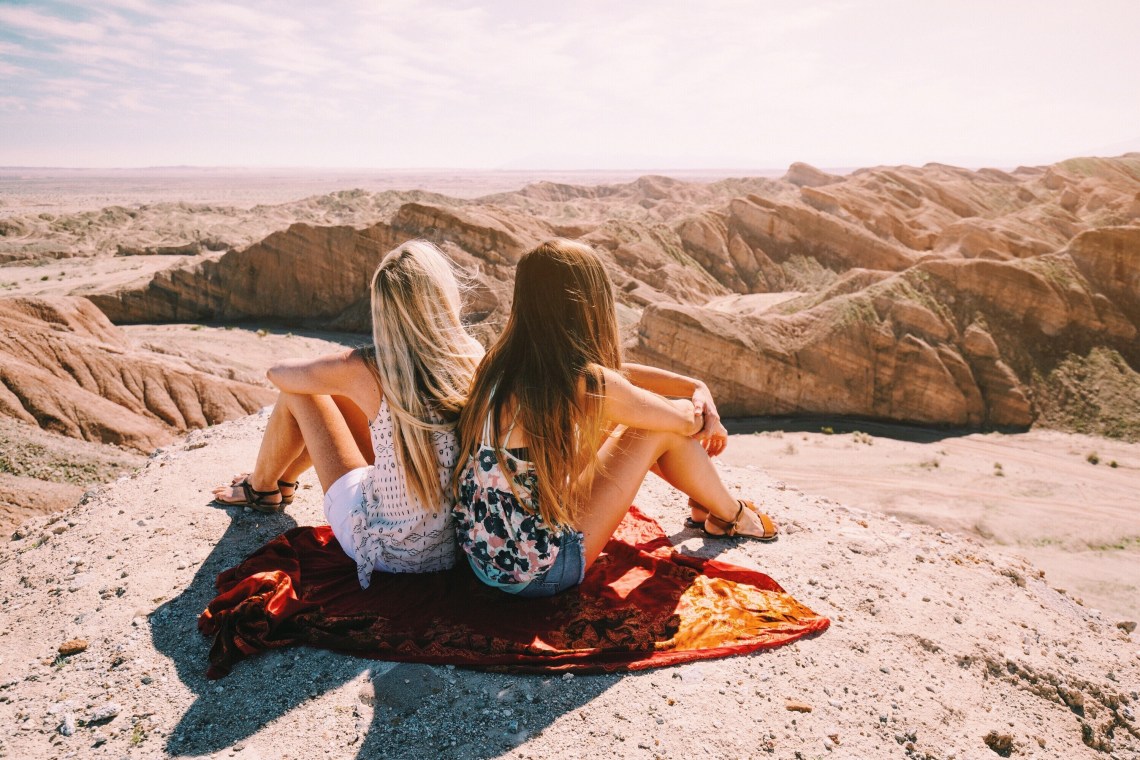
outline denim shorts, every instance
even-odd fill
[[[567,530],[563,535],[558,555],[551,566],[521,589],[513,593],[517,596],[526,598],[549,597],[578,585],[583,581],[585,570],[585,560],[584,537],[579,531]]]

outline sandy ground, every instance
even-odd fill
[[[0,725],[5,726],[0,752],[12,758],[289,758],[554,757],[995,758],[991,745],[1008,738],[1014,757],[1136,758],[1140,752],[1140,643],[1105,616],[1052,589],[1030,565],[965,536],[870,513],[789,487],[751,463],[721,466],[730,487],[763,502],[785,532],[776,544],[708,539],[683,525],[683,498],[653,477],[636,502],[660,521],[679,550],[762,569],[834,624],[815,638],[767,652],[627,675],[548,677],[376,662],[307,648],[278,651],[243,663],[221,682],[204,679],[209,643],[196,632],[195,618],[211,597],[215,574],[284,529],[320,521],[318,489],[303,489],[288,515],[266,516],[208,505],[208,490],[239,463],[252,461],[264,419],[263,414],[193,433],[56,520],[38,519],[0,549]],[[56,647],[75,637],[87,641],[85,652],[60,656]],[[812,712],[791,712],[788,701],[807,703]]]
[[[133,325],[120,327],[139,347],[166,355],[171,361],[182,361],[192,368],[245,382],[267,385],[265,370],[276,362],[288,359],[313,357],[366,344],[368,337],[360,335],[294,328],[246,326],[218,326],[183,324]]]
[[[140,286],[151,281],[155,273],[172,267],[188,265],[204,257],[200,256],[129,256],[125,257],[91,257],[51,260],[39,260],[27,263],[10,263],[0,267],[0,295],[39,296],[81,295],[95,290],[102,291]]]
[[[1140,450],[1140,444],[1041,430],[1020,434],[980,433],[943,437],[933,432],[896,427],[863,425],[877,434],[774,431],[735,436],[723,459],[732,465],[759,464],[767,473],[809,492],[908,521],[971,535],[1026,557],[1045,571],[1051,584],[1066,589],[1089,605],[1119,616],[1140,620]],[[909,434],[924,440],[903,440]]]

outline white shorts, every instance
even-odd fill
[[[324,511],[325,517],[344,552],[355,561],[356,555],[353,543],[353,535],[351,521],[352,505],[359,503],[363,497],[363,482],[369,467],[365,466],[348,471],[343,475],[329,488],[324,497]]]

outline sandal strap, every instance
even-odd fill
[[[279,489],[275,489],[268,491],[259,491],[253,488],[248,479],[243,479],[240,483],[246,497],[246,501],[252,505],[276,507],[280,506],[280,502],[272,502],[266,501],[266,498],[274,495],[281,495]]]
[[[282,480],[278,480],[277,483],[278,489],[283,488],[289,488],[296,489],[299,485],[299,480],[291,482]]]
[[[739,521],[743,513],[745,506],[744,501],[738,500],[739,507],[737,513],[731,521],[720,518],[710,512],[707,519],[712,521],[719,528],[725,530],[725,535],[730,537],[735,535]]]

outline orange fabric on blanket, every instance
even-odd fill
[[[464,563],[451,571],[413,575],[374,573],[369,590],[359,588],[354,563],[345,556],[327,526],[296,528],[280,536],[217,578],[219,594],[199,617],[199,630],[214,638],[208,675],[221,678],[240,660],[263,650],[301,644],[326,648],[373,658],[530,671],[608,671],[641,669],[774,647],[827,628],[830,622],[795,600],[766,574],[718,561],[683,556],[675,552],[658,524],[633,507],[579,587],[547,599],[520,599],[482,585]]]

